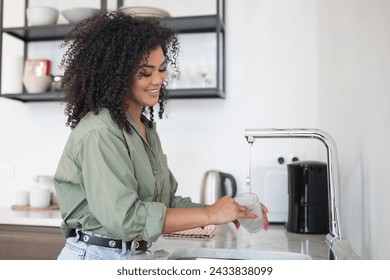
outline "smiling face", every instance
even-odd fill
[[[167,76],[166,72],[167,68],[166,61],[162,48],[159,46],[150,52],[149,56],[145,56],[140,62],[138,70],[132,79],[133,79],[132,92],[129,99],[129,110],[135,106],[141,109],[146,106],[152,107],[157,104],[159,97],[161,87]]]

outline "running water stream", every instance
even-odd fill
[[[251,198],[252,196],[252,176],[252,150],[253,142],[249,142],[248,145],[249,143],[249,192]],[[253,234],[251,232],[249,235],[247,246],[248,250],[251,246],[251,242]],[[251,211],[253,206],[252,207],[252,202],[251,200],[248,208],[250,212]]]
[[[249,187],[249,193],[251,196],[252,192],[252,178],[253,180],[252,175],[252,150],[253,142],[249,142],[248,145],[249,143],[249,185],[248,183]],[[250,203],[250,205],[249,209],[251,209],[252,203]]]

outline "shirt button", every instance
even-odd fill
[[[157,170],[153,170],[153,174],[156,175],[158,174]]]

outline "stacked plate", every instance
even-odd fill
[[[171,15],[166,11],[158,8],[142,6],[131,6],[127,7],[122,7],[118,10],[126,14],[143,17],[147,17],[162,18],[171,17]]]

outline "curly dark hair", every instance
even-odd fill
[[[114,122],[122,129],[130,133],[132,129],[126,117],[126,101],[132,93],[130,91],[132,87],[132,78],[137,72],[141,59],[148,56],[156,47],[161,46],[167,61],[173,72],[179,73],[177,58],[179,50],[179,40],[176,32],[172,29],[161,26],[157,20],[149,18],[143,18],[125,14],[119,11],[102,12],[80,22],[66,36],[61,46],[68,48],[61,62],[60,66],[65,70],[61,85],[65,93],[63,100],[66,104],[65,113],[68,117],[66,123],[72,130],[89,111],[97,115],[102,108],[107,108]],[[159,107],[158,117],[162,118],[165,103],[167,99],[167,81],[165,81],[161,88],[158,101]],[[153,107],[144,108],[149,115],[149,127],[153,122]]]

